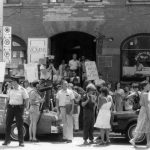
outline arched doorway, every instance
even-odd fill
[[[66,32],[58,34],[53,36],[48,40],[50,40],[49,44],[50,43],[51,54],[54,55],[55,55],[55,64],[58,66],[61,62],[62,59],[65,59],[67,64],[72,57],[72,54],[75,53],[78,55],[78,58],[82,57],[80,56],[85,56],[87,59],[92,60],[96,60],[96,44],[94,41],[95,37],[86,33],[83,32],[71,31],[70,32]]]
[[[140,81],[145,80],[146,76],[150,76],[150,33],[140,33],[142,34],[137,34],[129,37],[122,42],[121,47],[121,80],[126,81]]]

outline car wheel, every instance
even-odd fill
[[[18,140],[18,131],[16,123],[13,123],[11,127],[11,132],[10,137],[14,140]],[[23,131],[24,139],[28,139],[28,135],[29,135],[28,131],[28,127],[25,123],[23,126]]]
[[[127,131],[126,134],[127,139],[129,140],[133,138],[135,133],[134,132],[136,127],[136,123],[134,123],[129,126]],[[146,138],[144,132],[141,136],[140,135],[136,141],[136,143],[140,143],[144,142]]]

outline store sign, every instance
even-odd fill
[[[48,39],[46,38],[29,38],[28,41],[28,63],[38,63],[39,61],[39,59],[46,57],[48,52]]]
[[[3,29],[3,61],[7,63],[11,63],[11,27],[9,26],[4,26]]]

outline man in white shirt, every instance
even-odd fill
[[[72,90],[68,89],[68,85],[67,81],[63,81],[62,84],[62,89],[58,91],[57,95],[56,96],[57,108],[58,116],[59,114],[62,118],[63,128],[63,140],[67,142],[67,143],[71,143],[73,138],[73,118],[74,104],[74,100],[75,98]],[[70,111],[68,113],[67,108],[66,106],[70,106],[68,108],[70,107]]]
[[[78,60],[77,59],[77,55],[75,54],[73,54],[73,59],[69,61],[70,70],[73,71],[77,71],[79,67],[80,64]]]
[[[18,132],[19,146],[23,147],[24,145],[23,128],[23,121],[24,105],[24,100],[27,103],[29,96],[23,87],[21,87],[18,83],[18,79],[16,78],[12,78],[12,83],[13,89],[10,89],[10,90],[8,94],[7,106],[6,123],[5,137],[5,141],[4,141],[3,145],[8,145],[10,142],[10,140],[11,126],[14,120],[14,116],[15,117],[18,130]]]

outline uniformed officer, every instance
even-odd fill
[[[10,90],[8,94],[8,98],[6,107],[7,111],[6,116],[6,123],[5,136],[5,140],[3,144],[3,145],[7,145],[10,144],[10,140],[11,126],[15,116],[18,132],[19,146],[23,147],[24,145],[23,128],[23,120],[24,106],[24,102],[28,102],[27,101],[29,97],[27,93],[23,87],[22,87],[18,84],[19,82],[18,78],[13,77],[11,78],[12,84],[13,89]]]

